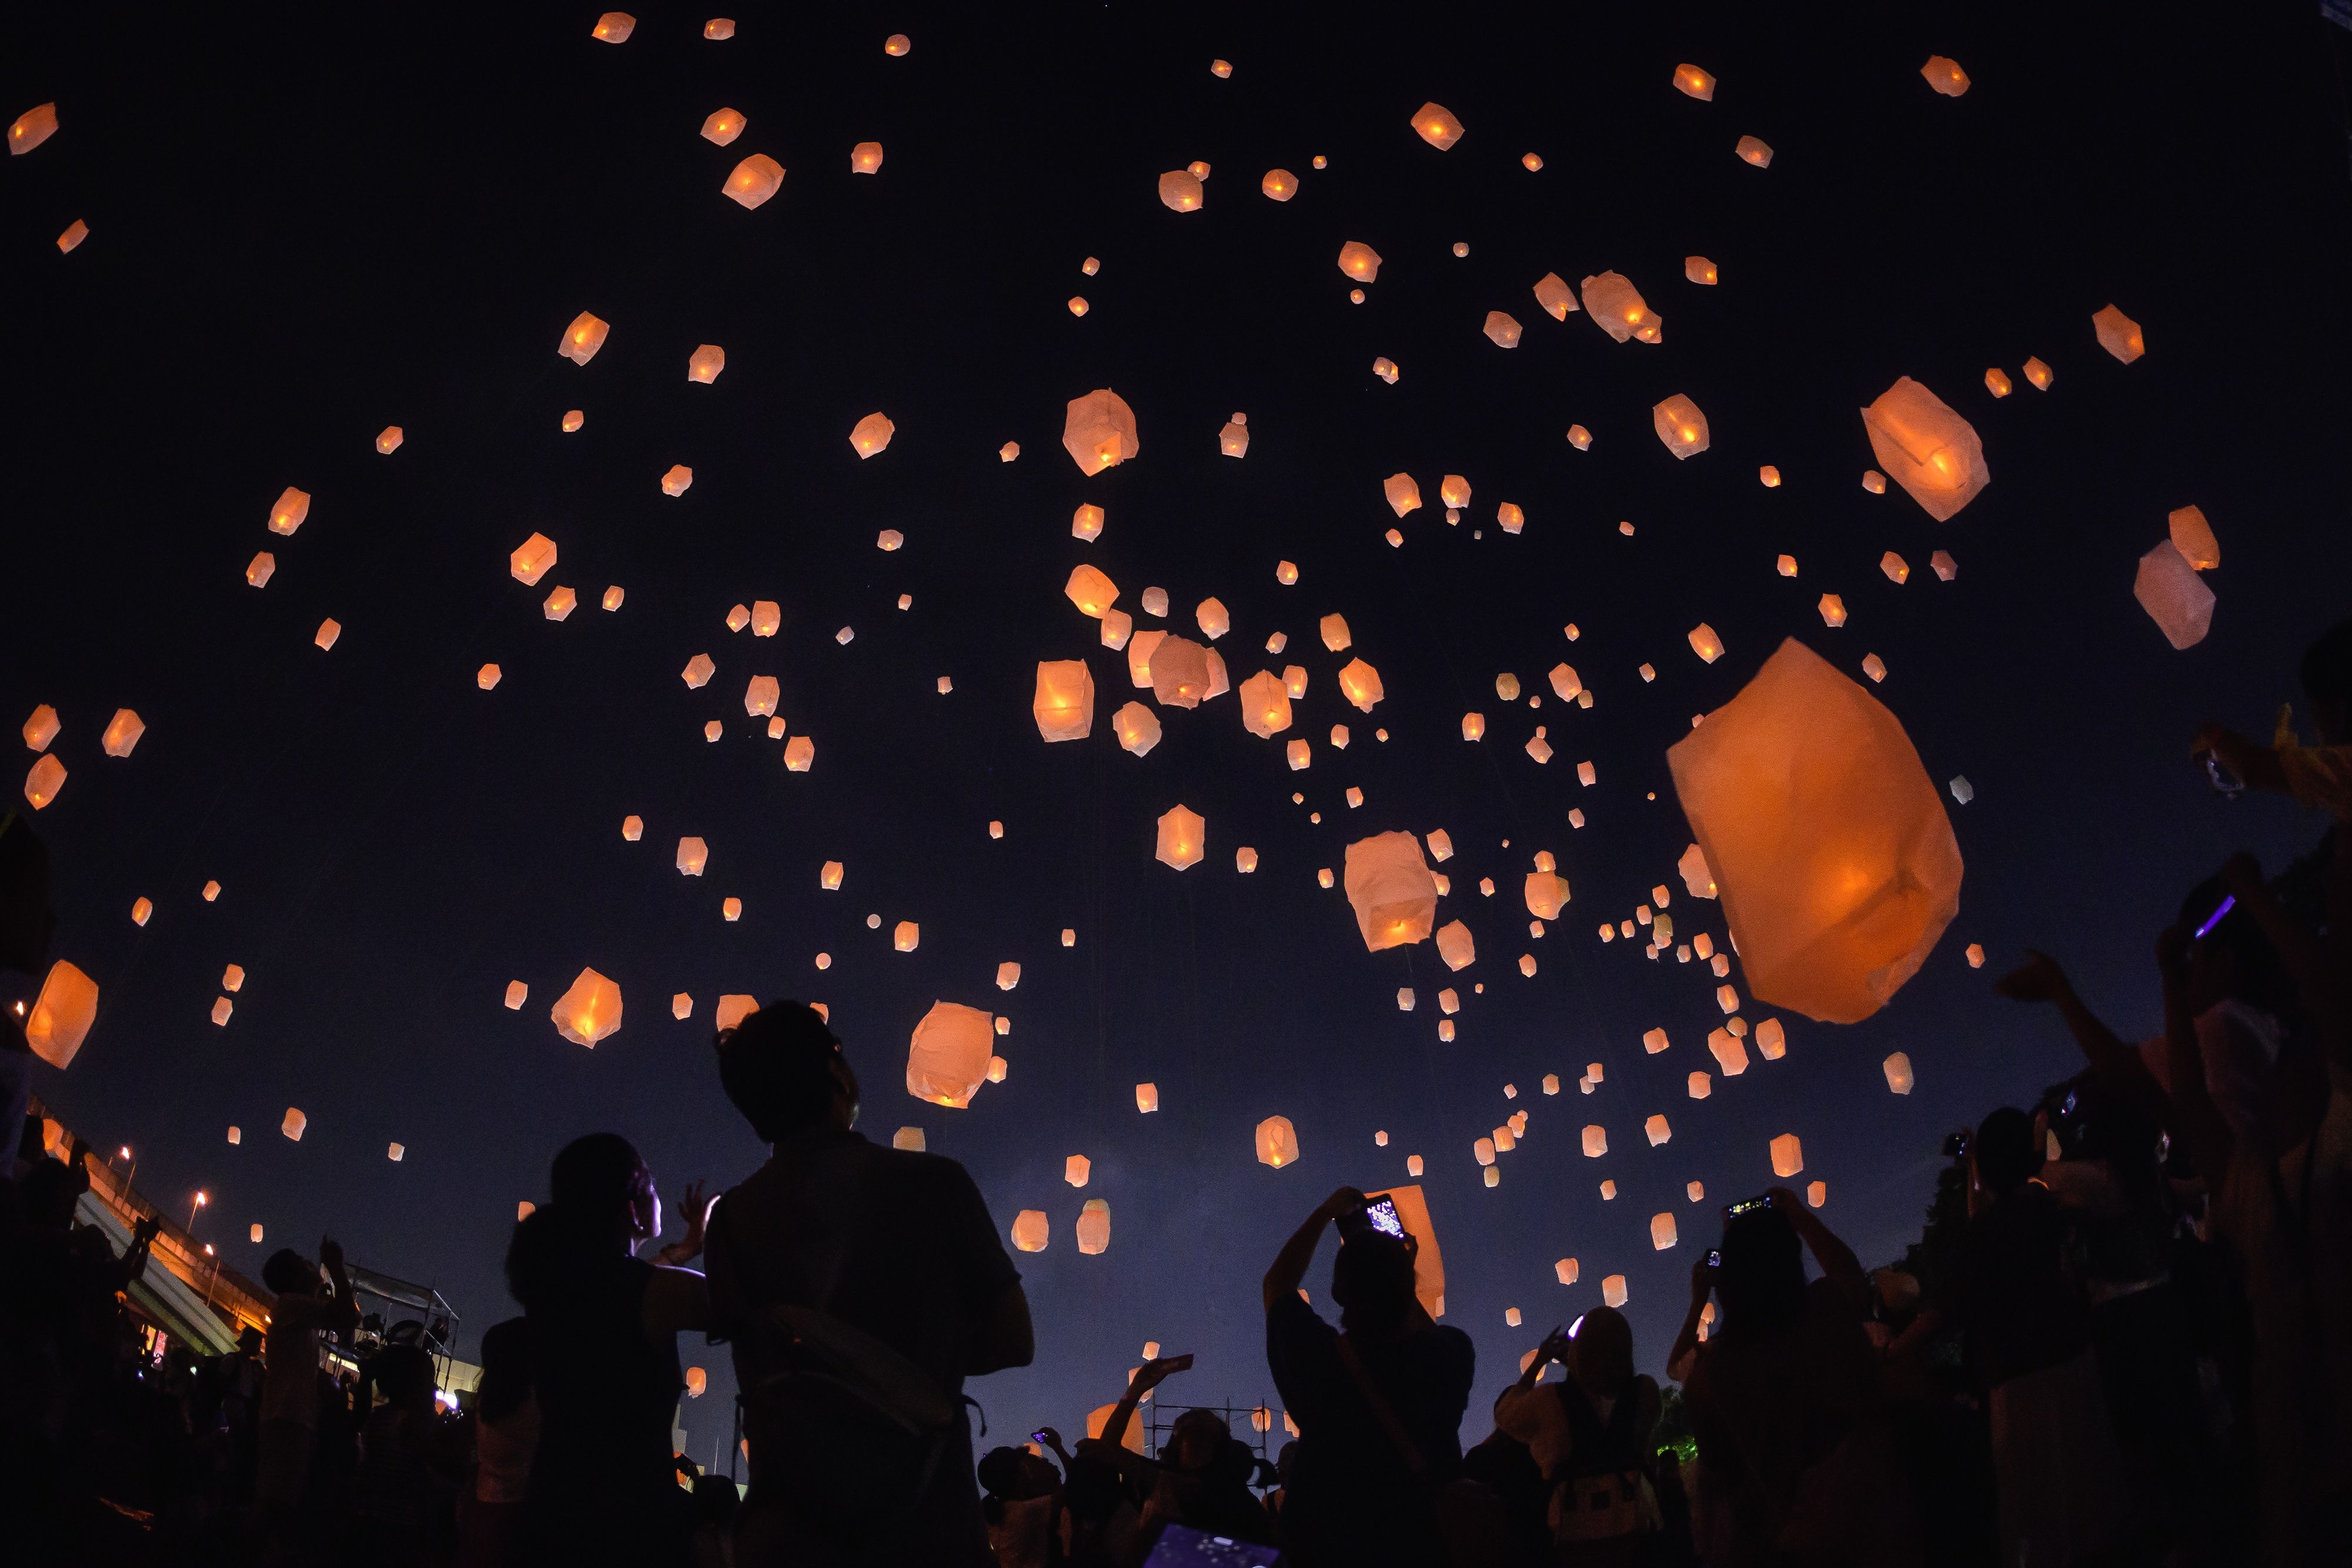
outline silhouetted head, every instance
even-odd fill
[[[551,1301],[581,1270],[634,1249],[635,1243],[660,1231],[662,1212],[652,1175],[634,1145],[617,1134],[603,1133],[579,1138],[561,1150],[551,1170],[551,1201],[518,1224],[505,1260],[509,1289],[529,1311],[534,1303]]]
[[[394,1344],[383,1349],[373,1364],[373,1374],[376,1386],[394,1407],[429,1408],[435,1388],[432,1358],[421,1347],[412,1344]]]
[[[1742,1212],[1727,1222],[1719,1247],[1722,1263],[1716,1275],[1716,1289],[1723,1303],[1727,1330],[1744,1334],[1772,1330],[1794,1319],[1802,1309],[1805,1279],[1801,1245],[1790,1218],[1776,1204]]]
[[[259,1326],[247,1322],[240,1330],[238,1337],[238,1347],[240,1352],[248,1355],[259,1354],[263,1350],[265,1342],[263,1332]]]
[[[47,848],[19,810],[0,808],[0,969],[33,974],[43,971],[55,921],[50,904],[50,867]]]
[[[317,1292],[319,1270],[316,1263],[291,1249],[281,1249],[272,1254],[263,1266],[262,1278],[265,1284],[274,1294],[312,1294]]]
[[[2335,625],[2312,644],[2304,655],[2299,671],[2300,681],[2310,704],[2321,745],[2352,744],[2352,620]]]
[[[2038,1174],[2043,1163],[2043,1152],[2036,1136],[2032,1119],[2022,1110],[2004,1106],[1986,1114],[1973,1136],[1973,1149],[1979,1182],[1987,1190],[2000,1196],[2019,1189]]]
[[[1184,1412],[1173,1424],[1163,1458],[1179,1469],[1192,1472],[1205,1471],[1220,1458],[1232,1435],[1226,1422],[1213,1410],[1197,1407]]]
[[[59,1232],[71,1229],[79,1196],[89,1187],[87,1173],[79,1166],[45,1157],[36,1160],[20,1182],[21,1203],[26,1222],[35,1229]]]
[[[1620,1311],[1604,1306],[1586,1312],[1570,1345],[1570,1370],[1587,1395],[1596,1397],[1617,1397],[1627,1392],[1635,1375],[1633,1339],[1630,1322]]]
[[[1414,1251],[1406,1242],[1381,1232],[1369,1230],[1344,1240],[1334,1260],[1331,1291],[1346,1328],[1377,1333],[1395,1331],[1406,1322],[1414,1306]]]
[[[480,1350],[481,1378],[478,1389],[479,1416],[487,1421],[501,1420],[520,1406],[531,1392],[531,1369],[527,1320],[514,1317],[492,1325],[483,1335]]]
[[[722,1089],[761,1140],[772,1144],[795,1132],[830,1122],[845,1129],[854,1124],[859,1095],[858,1083],[841,1051],[841,1043],[814,1009],[793,1000],[779,1000],[746,1016],[731,1030],[720,1031],[716,1040]]]

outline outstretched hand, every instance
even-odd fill
[[[1178,1365],[1175,1358],[1153,1358],[1146,1361],[1134,1375],[1131,1385],[1139,1394],[1155,1387],[1168,1376],[1183,1368]]]
[[[2067,992],[2069,982],[2063,969],[2053,957],[2037,950],[2027,949],[2027,962],[1995,981],[1996,993],[2015,1000],[2031,1003],[2054,1002]]]
[[[1338,1188],[1325,1201],[1318,1211],[1328,1219],[1336,1219],[1342,1215],[1362,1208],[1367,1201],[1365,1195],[1359,1189],[1344,1186]]]
[[[1574,1342],[1562,1327],[1557,1326],[1540,1342],[1536,1354],[1536,1365],[1550,1362],[1559,1362],[1566,1365]]]

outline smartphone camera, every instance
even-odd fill
[[[1706,1256],[1706,1266],[1712,1270],[1719,1270],[1722,1266],[1722,1254],[1720,1249],[1710,1249]]]
[[[1406,1231],[1392,1199],[1386,1196],[1368,1200],[1362,1208],[1339,1218],[1339,1228],[1343,1240],[1365,1234],[1377,1233],[1401,1240],[1406,1239]]]
[[[1964,1158],[1968,1155],[1969,1145],[1969,1136],[1966,1130],[1947,1134],[1942,1145],[1942,1155],[1948,1158]]]

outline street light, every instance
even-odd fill
[[[199,1210],[208,1204],[208,1195],[201,1189],[195,1193],[191,1210],[191,1216],[188,1226],[192,1232]]]

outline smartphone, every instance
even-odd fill
[[[1969,1136],[1966,1130],[1948,1134],[1942,1145],[1942,1155],[1948,1158],[1966,1158],[1969,1153]]]
[[[1276,1549],[1206,1533],[1177,1523],[1169,1523],[1145,1563],[1144,1568],[1273,1568],[1277,1561]]]
[[[1406,1238],[1406,1231],[1391,1198],[1384,1196],[1367,1201],[1362,1208],[1341,1218],[1338,1225],[1343,1239],[1368,1233],[1376,1232],[1402,1240]]]
[[[1710,1270],[1718,1270],[1722,1268],[1722,1255],[1720,1249],[1710,1249],[1707,1253],[1706,1259],[1706,1265]]]
[[[1031,1440],[1042,1447],[1046,1446],[1048,1442],[1047,1434],[1043,1430],[1033,1432]]]
[[[1160,1364],[1171,1373],[1188,1371],[1193,1366],[1194,1356],[1191,1352],[1178,1356],[1161,1358]]]
[[[1773,1198],[1768,1194],[1732,1204],[1727,1207],[1724,1212],[1727,1222],[1748,1214],[1769,1209],[1773,1207]]]

